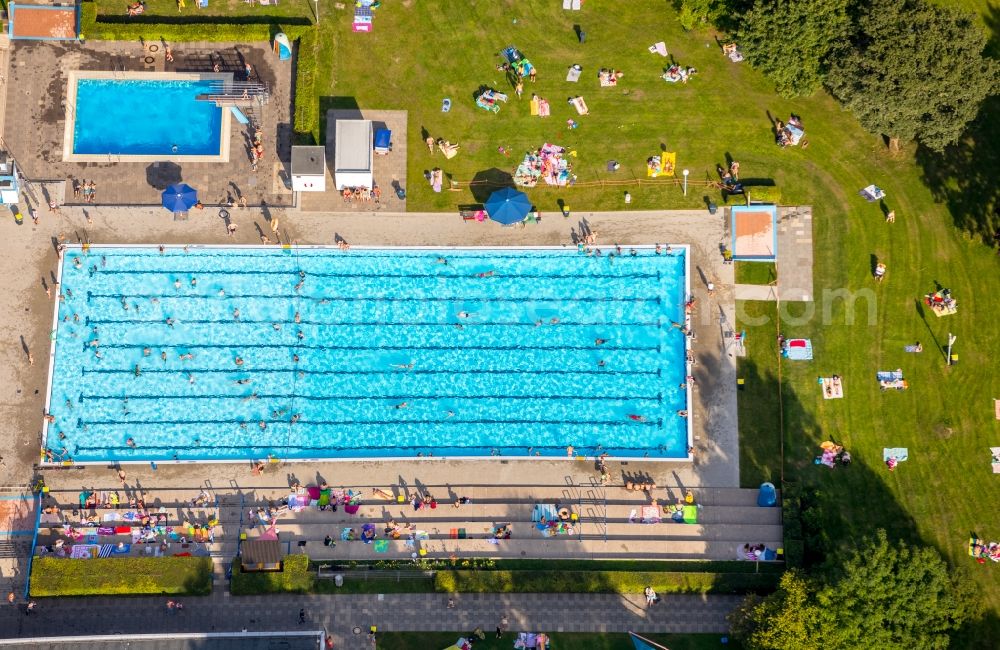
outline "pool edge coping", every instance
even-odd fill
[[[371,456],[312,458],[268,458],[270,462],[281,463],[361,462],[370,461],[478,460],[493,461],[497,459],[539,461],[578,460],[596,460],[598,456],[583,456],[572,454],[564,456],[506,456],[498,454],[486,456],[397,456],[375,457]],[[275,245],[254,244],[65,244],[59,253],[57,279],[60,287],[67,251],[76,250],[88,252],[94,249],[142,248],[169,250],[207,249],[216,248],[242,250],[275,250]],[[39,467],[52,469],[104,465],[111,463],[132,465],[159,464],[224,464],[245,463],[252,459],[227,459],[103,460],[46,462],[44,452],[48,447],[48,423],[43,417]],[[566,245],[550,246],[369,246],[359,245],[350,248],[360,250],[515,250],[576,252],[576,248]],[[685,381],[687,452],[685,456],[670,457],[612,456],[616,460],[635,462],[658,462],[693,463],[693,418],[690,413],[693,402],[693,389],[690,382]],[[50,335],[49,364],[44,413],[48,415],[51,400],[59,317],[59,298],[54,301],[53,328]],[[665,244],[670,249],[684,250],[685,259],[685,303],[691,295],[690,284],[691,244]],[[298,245],[283,244],[280,249],[335,250],[335,245],[317,244]],[[689,358],[692,340],[690,336],[685,336],[685,378],[691,374],[693,365]],[[629,249],[653,249],[661,244],[629,245]],[[685,325],[689,326],[690,315],[685,314]]]
[[[148,163],[152,162],[229,163],[231,150],[231,111],[226,107],[219,107],[221,111],[219,155],[193,155],[189,156],[168,154],[141,155],[119,154],[74,154],[77,95],[78,81],[82,79],[140,80],[177,81],[221,80],[231,83],[234,79],[233,73],[197,72],[130,72],[72,70],[67,73],[67,90],[64,112],[63,162],[101,162]]]

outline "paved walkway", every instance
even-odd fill
[[[334,638],[338,648],[365,648],[365,634],[372,624],[384,631],[463,631],[481,627],[488,632],[494,630],[502,615],[507,615],[511,631],[723,633],[729,629],[725,618],[741,600],[741,596],[719,595],[666,595],[658,605],[648,610],[641,594],[625,596],[610,594],[460,594],[455,597],[455,609],[448,610],[446,594],[325,595],[232,597],[220,592],[209,597],[181,599],[185,606],[183,613],[168,614],[165,597],[39,599],[37,613],[26,617],[23,606],[0,608],[0,638],[123,633],[253,631],[326,628]],[[301,626],[297,623],[300,607],[307,611],[307,623]],[[353,634],[354,627],[361,627],[361,635]]]

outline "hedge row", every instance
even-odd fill
[[[212,560],[206,557],[134,557],[79,560],[49,557],[35,558],[32,566],[30,591],[32,596],[139,595],[206,595],[210,593],[212,584]]]
[[[81,5],[80,27],[81,38],[99,40],[136,41],[158,41],[163,39],[169,42],[212,41],[233,41],[237,42],[270,41],[276,32],[283,32],[292,40],[313,29],[310,23],[298,19],[266,16],[254,17],[193,16],[181,19],[153,16],[143,17],[99,16],[97,3],[84,1]]]
[[[314,578],[309,568],[309,559],[306,554],[284,556],[283,561],[283,570],[279,572],[257,572],[245,573],[241,571],[239,558],[235,559],[232,566],[232,578],[230,587],[232,595],[246,595],[276,593],[306,593],[312,590]]]
[[[706,573],[595,571],[439,571],[435,577],[435,589],[442,592],[526,593],[642,593],[646,586],[652,586],[658,593],[669,594],[698,593],[736,593],[767,592],[774,589],[781,575],[774,573]]]
[[[318,102],[315,91],[318,64],[317,59],[317,42],[316,30],[309,30],[302,33],[298,41],[294,95],[293,129],[296,141],[301,144],[315,144],[320,143]]]

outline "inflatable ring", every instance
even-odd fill
[[[158,51],[159,47],[157,44],[152,44],[148,46],[148,51],[150,52],[154,52]]]
[[[151,64],[155,61],[154,57],[150,56],[146,56],[143,61],[147,64]]]
[[[561,520],[569,520],[571,515],[569,509],[565,507],[558,509],[558,518]]]
[[[227,219],[230,217],[230,213],[225,209],[224,208],[219,210],[219,217],[222,219]]]

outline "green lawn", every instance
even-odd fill
[[[745,284],[768,285],[773,284],[776,279],[776,268],[774,263],[770,262],[743,262],[737,261],[735,264],[735,280],[737,284]]]
[[[296,17],[314,19],[314,3],[310,0],[281,0],[276,4],[261,6],[257,0],[252,6],[243,0],[209,0],[209,7],[199,8],[197,0],[183,0],[185,6],[179,9],[177,0],[145,0],[146,9],[143,15],[138,17],[127,17],[127,8],[133,0],[96,0],[99,15],[103,17],[118,16],[134,22],[138,19],[175,20],[179,22],[191,22],[212,17],[227,16],[256,17]]]
[[[432,650],[445,648],[470,631],[460,632],[387,632],[379,634],[379,648],[386,650]],[[551,647],[555,650],[635,650],[627,634],[601,634],[551,633]],[[703,650],[718,649],[738,650],[739,646],[730,639],[728,643],[723,644],[721,635],[707,634],[680,635],[676,634],[652,634],[644,636],[673,650]],[[495,639],[495,631],[484,628],[486,638],[475,643],[476,650],[510,650],[516,637],[513,633],[508,633],[500,640]]]

